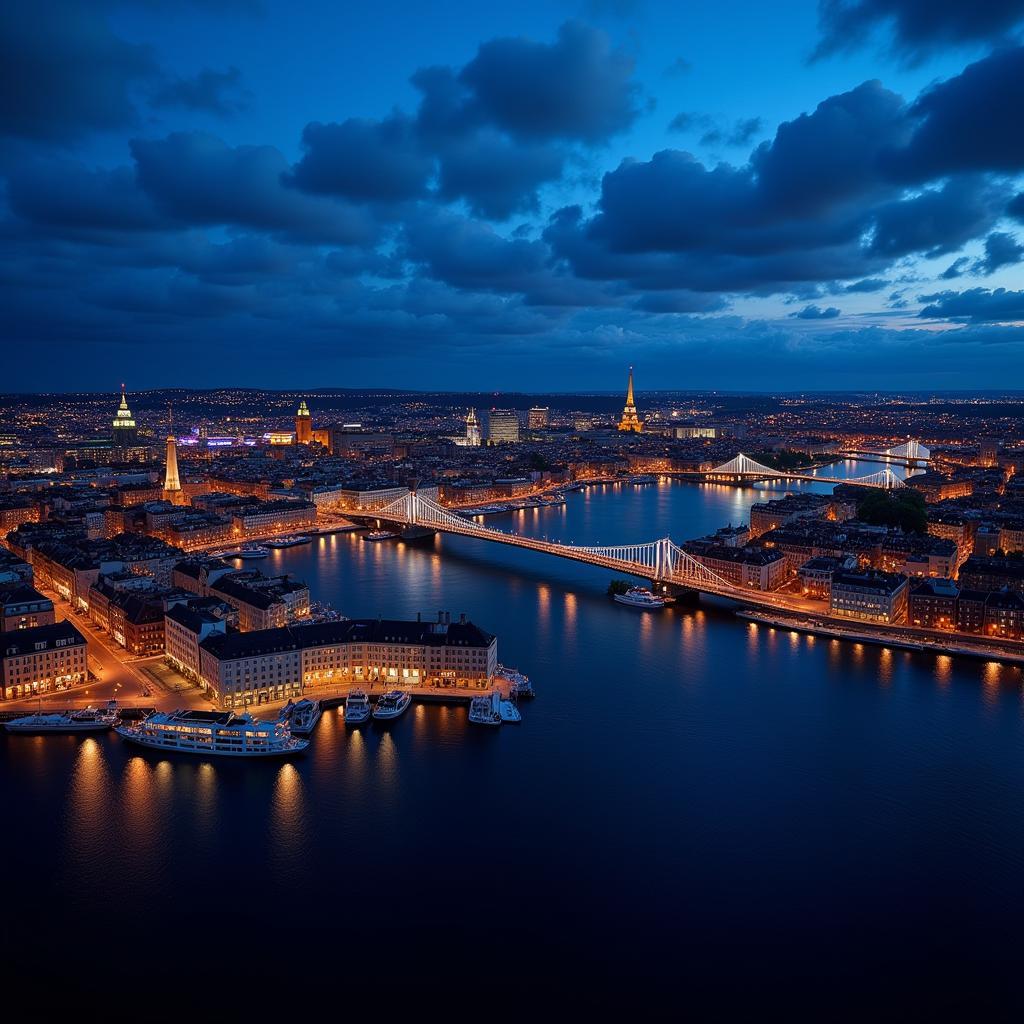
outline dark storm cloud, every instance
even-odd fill
[[[921,296],[921,301],[928,303],[918,314],[923,318],[960,320],[974,323],[1024,321],[1024,291],[1020,290],[974,288],[961,292],[947,291]]]
[[[834,319],[840,316],[841,311],[836,307],[831,307],[823,308],[813,304],[809,304],[790,316],[805,320],[823,320]]]
[[[974,270],[988,276],[1005,266],[1017,264],[1024,258],[1024,248],[1013,235],[1003,232],[993,232],[986,238],[984,256],[974,264]]]
[[[222,72],[205,68],[193,77],[173,77],[160,84],[150,96],[149,103],[154,109],[175,108],[196,112],[208,112],[226,118],[245,108],[248,104],[251,95],[241,87],[241,71],[234,66]]]
[[[308,196],[281,183],[288,164],[278,149],[268,146],[231,147],[213,135],[197,132],[174,133],[160,140],[133,139],[129,145],[135,159],[139,184],[166,216],[193,225],[235,225],[267,231],[300,240],[359,244],[374,241],[378,230],[368,211],[333,199]]]
[[[965,256],[956,259],[939,275],[940,279],[949,280],[960,277],[967,269],[970,263],[970,259]]]
[[[458,80],[471,91],[471,101],[484,119],[518,137],[530,139],[570,139],[598,143],[628,128],[638,115],[638,89],[632,80],[633,60],[624,53],[612,49],[606,34],[575,20],[560,27],[555,44],[538,43],[524,38],[495,39],[480,46],[477,56],[462,69]]]
[[[682,133],[694,131],[702,131],[701,144],[706,146],[725,145],[737,147],[749,145],[754,136],[762,130],[763,124],[761,119],[756,117],[738,119],[730,126],[721,124],[710,115],[693,112],[680,112],[668,123],[668,130]]]
[[[1019,129],[1019,110],[1024,97],[1024,46],[999,51],[967,67],[962,73],[927,90],[912,104],[909,114],[916,127],[906,146],[892,154],[886,165],[892,172],[904,181],[924,181],[954,173],[968,171],[999,171],[1012,173],[1024,170],[1024,134]]]
[[[309,123],[303,131],[302,140],[305,154],[285,180],[298,188],[311,193],[342,196],[358,200],[404,200],[423,195],[433,170],[433,159],[421,149],[412,120],[398,113],[379,121],[351,118],[340,124]]]
[[[1006,211],[1007,215],[1019,221],[1024,222],[1024,193],[1020,193],[1011,200],[1007,207]]]
[[[868,278],[845,285],[843,292],[852,294],[861,293],[873,293],[879,291],[888,286],[890,282],[886,279],[882,278]]]
[[[984,0],[975,4],[964,0],[819,0],[819,21],[822,37],[815,51],[817,57],[840,51],[851,50],[864,43],[875,29],[882,25],[890,30],[893,49],[914,62],[930,51],[944,46],[977,43],[998,39],[1020,25],[1024,18],[1024,0]]]
[[[139,118],[131,97],[132,86],[158,77],[159,70],[150,47],[130,44],[118,39],[110,30],[98,6],[71,0],[35,0],[0,4],[0,133],[40,140],[69,141],[95,131],[106,131],[133,126]]]

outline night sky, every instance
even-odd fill
[[[0,5],[0,280],[3,314],[0,391],[135,389],[174,385],[326,386],[562,390],[623,387],[627,364],[637,364],[637,389],[1024,388],[1024,0],[785,0],[545,2],[322,2],[148,0],[137,3],[34,0]]]

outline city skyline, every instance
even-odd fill
[[[778,391],[1022,386],[1024,293],[1020,282],[1023,155],[1014,128],[999,115],[1022,99],[1021,4],[1009,1],[962,18],[954,6],[920,16],[917,2],[794,3],[774,11],[752,2],[698,16],[663,3],[524,5],[503,13],[452,2],[443,34],[426,30],[433,15],[388,2],[354,21],[330,5],[80,5],[48,0],[0,16],[0,43],[13,57],[15,93],[0,117],[0,172],[6,181],[5,303],[8,310],[5,391],[103,389],[109,366],[142,349],[135,388],[266,383],[302,386],[314,361],[323,380],[341,385],[532,390],[539,360],[559,391],[596,387],[633,362],[667,388]]]

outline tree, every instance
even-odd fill
[[[900,528],[907,532],[922,534],[927,532],[927,515],[925,499],[919,492],[910,488],[895,490],[871,489],[858,501],[857,518],[863,522],[873,525],[881,525]]]

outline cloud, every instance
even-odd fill
[[[1024,0],[988,0],[975,4],[952,0],[819,0],[819,23],[821,38],[813,54],[818,58],[834,53],[852,50],[864,44],[875,30],[883,26],[889,31],[892,50],[914,64],[930,52],[945,47],[986,42],[1000,39],[1024,22]]]
[[[922,318],[958,320],[976,323],[1024,321],[1024,290],[1013,291],[1002,288],[991,290],[979,287],[960,292],[947,291],[921,296],[921,301],[928,303],[918,314]]]
[[[30,3],[5,3],[0,9],[0,133],[32,139],[69,142],[95,132],[131,127],[138,122],[138,113],[130,95],[133,85],[158,78],[159,70],[151,47],[126,43],[113,34],[97,6],[72,0],[34,0]]]
[[[288,166],[281,152],[270,146],[229,146],[217,137],[201,132],[175,133],[158,140],[133,139],[130,143],[139,183],[160,211],[170,218],[192,225],[234,225],[263,230],[298,240],[356,244],[370,243],[377,237],[378,227],[368,211],[332,199],[307,196],[281,183]]]
[[[972,269],[988,277],[1002,267],[1019,263],[1024,257],[1024,248],[1013,235],[1002,232],[993,232],[985,240],[985,255],[975,263]]]
[[[823,320],[838,318],[842,312],[836,307],[832,307],[822,308],[813,304],[811,304],[790,315],[799,319],[808,320]]]
[[[882,278],[868,278],[845,285],[844,292],[849,294],[862,293],[873,293],[879,291],[888,286],[890,282],[886,279]]]
[[[970,263],[969,257],[964,256],[958,258],[952,263],[939,275],[940,279],[948,280],[960,277],[967,269]]]
[[[412,119],[397,113],[380,121],[351,118],[340,124],[309,123],[303,131],[302,141],[306,153],[285,178],[287,183],[310,193],[340,196],[356,200],[375,200],[392,201],[410,199],[424,194],[433,169],[433,159],[420,148]]]
[[[222,72],[205,68],[193,77],[172,77],[160,84],[152,93],[149,100],[150,106],[156,109],[177,108],[194,112],[206,112],[222,117],[229,117],[246,108],[252,95],[241,87],[241,72],[234,66]]]

